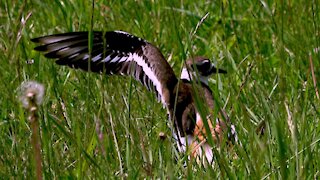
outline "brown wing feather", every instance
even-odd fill
[[[164,105],[168,106],[172,91],[178,81],[172,69],[158,48],[142,39],[125,32],[119,31],[111,31],[107,32],[92,32],[92,42],[89,41],[89,32],[75,32],[51,35],[32,39],[32,41],[39,44],[39,46],[35,47],[35,50],[44,52],[46,57],[56,59],[56,63],[60,65],[66,65],[72,68],[78,68],[87,71],[110,74],[127,75],[134,77],[138,81],[142,83],[146,88],[155,92]],[[92,44],[90,49],[88,44]]]

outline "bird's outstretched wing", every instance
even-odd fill
[[[131,76],[141,83],[150,90],[156,93],[157,97],[164,105],[168,107],[170,96],[175,86],[178,81],[172,69],[158,48],[142,39],[122,31],[117,31],[99,32],[95,31],[91,33],[87,32],[75,32],[45,36],[36,38],[30,40],[40,45],[34,48],[34,49],[45,53],[45,57],[56,59],[56,63],[60,65],[67,65],[73,68],[79,68],[88,71],[110,74],[126,75]],[[88,37],[92,34],[91,38]]]

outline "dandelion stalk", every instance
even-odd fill
[[[34,155],[36,170],[36,176],[38,180],[42,180],[42,167],[41,148],[39,132],[39,124],[38,117],[37,113],[39,105],[42,103],[44,93],[44,89],[43,85],[33,81],[29,81],[24,83],[23,83],[20,88],[20,99],[24,108],[27,110],[28,114],[28,121],[30,122],[31,126],[32,133],[31,138],[31,143],[34,151]]]

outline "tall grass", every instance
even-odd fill
[[[320,175],[320,125],[320,102],[316,92],[319,88],[320,46],[320,1],[257,1],[253,2],[235,1],[130,1],[94,1],[94,7],[91,1],[39,1],[13,1],[1,0],[0,5],[0,138],[0,177],[29,178],[36,177],[30,138],[32,133],[26,114],[17,99],[16,91],[22,82],[28,80],[35,80],[42,83],[46,89],[46,95],[39,113],[42,161],[44,178],[121,178],[196,178],[283,179],[317,179]],[[91,30],[123,30],[141,37],[158,46],[179,76],[184,59],[194,54],[207,56],[217,62],[218,66],[228,70],[228,75],[213,75],[214,81],[210,81],[218,107],[225,107],[238,132],[241,146],[235,146],[236,157],[223,149],[217,149],[216,156],[217,163],[211,168],[202,168],[191,162],[184,168],[185,157],[178,154],[173,145],[165,111],[152,94],[132,79],[88,73],[59,66],[32,50],[34,46],[29,38],[55,33]],[[265,121],[264,136],[256,135],[256,128]],[[163,131],[168,137],[163,140],[157,135]],[[209,14],[196,30],[197,25],[207,13]]]

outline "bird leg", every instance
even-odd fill
[[[222,121],[218,120],[218,121],[214,127],[211,121],[211,120],[208,119],[207,122],[209,126],[210,132],[211,133],[207,133],[203,122],[200,118],[199,120],[197,120],[196,126],[193,134],[196,138],[194,142],[191,145],[191,155],[194,157],[198,156],[197,155],[197,151],[203,144],[207,142],[207,136],[210,135],[211,135],[215,143],[220,144],[220,142],[222,142],[224,134],[224,133],[227,129],[227,128],[226,124]]]

